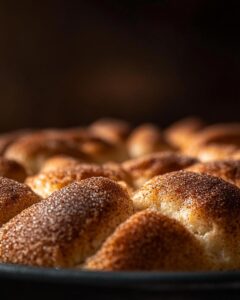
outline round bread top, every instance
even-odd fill
[[[55,170],[67,168],[76,166],[80,164],[81,162],[81,160],[65,155],[57,155],[51,157],[44,162],[41,168],[41,173],[43,172],[47,172]]]
[[[30,135],[27,137],[20,139],[14,143],[6,149],[5,157],[15,160],[23,164],[31,174],[37,172],[41,167],[41,165],[48,157],[59,154],[66,154],[75,157],[81,158],[84,156],[78,145],[74,142],[70,140],[65,139],[59,135],[54,133],[44,134],[39,133],[39,135]]]
[[[120,143],[124,142],[130,131],[130,126],[127,122],[120,120],[108,118],[106,119],[102,119],[98,120],[90,125],[88,129],[89,129],[90,133],[103,139],[115,144],[116,143]]]
[[[8,178],[15,180],[19,182],[24,182],[24,181],[27,176],[26,170],[25,169],[22,165],[15,161],[11,160],[8,159],[4,157],[0,157],[0,176]]]
[[[85,154],[86,154],[89,160],[89,161],[97,163],[102,163],[110,161],[114,161],[116,162],[124,160],[126,157],[126,151],[117,145],[101,138],[93,136],[89,136],[85,141],[81,142],[80,147],[81,151]]]
[[[144,209],[150,207],[155,207],[165,214],[181,221],[192,230],[203,234],[207,231],[214,225],[220,226],[225,231],[229,232],[229,234],[240,233],[240,189],[233,185],[219,178],[203,174],[186,171],[177,171],[160,176],[155,177],[144,185],[140,190],[136,192],[133,198],[134,203],[137,209]],[[196,221],[201,219],[201,223]]]
[[[199,160],[204,162],[209,161],[219,160],[232,159],[236,160],[240,159],[240,147],[235,145],[229,145],[213,144],[209,144],[211,145],[206,145],[197,147],[191,150],[191,151],[195,153],[192,153],[197,156]]]
[[[199,173],[203,173],[218,177],[224,179],[224,180],[236,185],[240,188],[240,160],[222,160],[224,161],[218,160],[220,161],[213,161],[202,163],[198,163],[192,166],[186,170]]]
[[[43,197],[47,197],[48,196],[55,191],[60,189],[69,184],[75,181],[80,181],[92,177],[98,177],[100,176],[109,178],[115,181],[123,181],[128,183],[129,179],[128,175],[120,166],[112,165],[102,166],[94,164],[80,164],[75,166],[74,166],[63,169],[59,169],[47,172],[37,174],[26,179],[26,184],[30,186],[35,192]]]
[[[196,150],[201,146],[213,144],[226,145],[233,145],[240,146],[240,123],[230,123],[226,124],[217,124],[209,126],[199,132],[195,137],[192,143],[187,150],[190,155],[192,153]]]
[[[113,234],[109,237],[98,252],[86,261],[85,268],[92,269],[114,271],[137,271],[152,270],[173,271],[182,270],[180,271],[201,270],[207,268],[207,261],[203,249],[200,244],[192,234],[188,231],[178,222],[165,216],[158,212],[153,210],[145,210],[135,214],[117,228]]]
[[[0,226],[19,213],[26,208],[37,202],[38,202],[42,199],[38,196],[26,185],[4,177],[0,177]]]
[[[2,227],[0,233],[0,259],[5,262],[45,266],[73,266],[81,262],[88,255],[93,254],[107,236],[114,230],[117,225],[125,220],[133,211],[132,202],[125,190],[115,182],[103,177],[85,179],[78,183],[74,183],[51,195],[49,198],[38,203],[25,210]]]
[[[0,137],[0,155],[4,155],[5,152],[8,147],[9,146],[13,143],[18,139],[22,137],[31,132],[31,130],[27,129],[21,129],[23,130],[18,130],[6,133],[1,134]]]
[[[190,117],[183,119],[174,123],[165,130],[164,134],[168,142],[174,146],[180,148],[184,148],[188,146],[191,140],[195,135],[198,132],[203,129],[204,125],[204,123],[201,119],[194,117]]]
[[[160,130],[158,127],[152,124],[143,124],[135,129],[128,138],[127,145],[130,157],[139,157],[139,156],[159,151],[165,150],[169,150],[170,146],[166,144],[166,143]]]
[[[196,158],[193,158],[174,152],[167,151],[169,152],[159,152],[146,155],[142,156],[143,157],[133,159],[126,161],[122,164],[124,170],[126,170],[133,178],[133,179],[137,180],[137,186],[140,186],[144,182],[149,179],[157,175],[160,175],[185,168],[197,162]]]

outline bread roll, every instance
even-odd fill
[[[167,141],[172,145],[177,148],[181,149],[186,148],[194,137],[196,133],[203,129],[204,125],[204,123],[201,119],[194,117],[189,117],[181,120],[172,124],[171,126],[166,129],[164,133]]]
[[[192,155],[196,155],[198,151],[199,148],[204,146],[211,145],[234,145],[238,147],[240,147],[240,123],[227,123],[225,124],[217,124],[209,126],[205,128],[197,134],[191,142],[191,144],[184,150],[186,154]]]
[[[111,271],[192,271],[208,269],[209,267],[207,258],[200,243],[185,227],[175,220],[169,218],[154,210],[145,210],[132,216],[124,223],[119,226],[115,231],[106,241],[98,252],[93,256],[88,259],[84,267],[88,269]]]
[[[240,189],[233,185],[217,177],[185,171],[178,171],[155,177],[149,181],[138,191],[134,194],[133,199],[134,204],[137,209],[155,208],[160,212],[182,223],[203,245],[210,260],[215,269],[240,269]]]
[[[61,134],[57,134],[50,132],[49,134],[45,133],[45,134],[41,133],[38,135],[30,135],[24,138],[20,139],[14,143],[6,149],[5,157],[17,161],[23,165],[28,170],[29,174],[33,174],[37,173],[40,169],[42,165],[49,157],[60,154],[64,154],[79,158],[83,158],[84,156],[78,145],[73,141],[64,138]]]
[[[120,168],[113,167],[109,166],[103,166],[92,164],[79,164],[79,165],[63,169],[59,169],[43,173],[38,174],[27,178],[26,183],[33,191],[42,197],[45,198],[52,194],[53,192],[58,190],[75,181],[80,181],[87,178],[100,176],[109,178],[116,181],[124,181],[128,183],[129,178],[125,171]]]
[[[40,171],[41,173],[44,172],[55,171],[55,170],[67,168],[76,166],[80,164],[81,162],[81,160],[65,155],[55,155],[57,156],[53,156],[46,160],[43,164]]]
[[[81,151],[86,154],[89,160],[90,161],[94,163],[99,163],[101,164],[110,161],[120,162],[124,160],[125,159],[127,154],[125,149],[118,145],[109,142],[100,138],[92,136],[88,136],[85,140],[81,142],[79,146],[80,146]]]
[[[218,177],[223,179],[224,180],[236,185],[240,188],[240,160],[225,160],[221,161],[215,161],[202,163],[198,163],[186,169],[189,171],[200,173],[202,174],[206,174]]]
[[[5,263],[14,263],[47,267],[72,267],[82,262],[86,257],[95,253],[107,236],[109,236],[117,226],[132,214],[133,210],[132,202],[127,193],[115,182],[106,178],[99,177],[84,180],[78,183],[74,183],[51,195],[49,198],[38,203],[25,210],[2,227],[0,231],[0,260]]]
[[[3,157],[0,157],[0,176],[9,178],[19,182],[24,182],[27,176],[27,174],[25,168],[17,162],[12,160],[7,159]]]
[[[236,159],[236,160],[240,159],[240,147],[235,145],[229,145],[209,144],[211,145],[200,146],[195,148],[194,151],[192,148],[193,153],[199,160],[204,162],[211,161],[219,160],[232,159]]]
[[[39,202],[42,199],[38,196],[26,185],[4,177],[0,177],[0,226],[1,226],[16,215],[26,208],[30,206],[35,203]]]
[[[93,123],[89,126],[89,130],[91,133],[93,135],[109,142],[113,144],[116,144],[123,143],[128,135],[130,131],[130,125],[126,122],[122,120],[107,118],[105,119],[100,119]]]
[[[169,152],[159,152],[145,155],[139,158],[132,159],[124,162],[122,165],[124,170],[126,170],[132,177],[134,183],[137,188],[142,186],[146,181],[157,175],[160,175],[165,173],[183,169],[197,162],[197,160],[193,158],[179,154],[180,153],[173,152],[167,151]]]
[[[32,131],[28,129],[21,129],[23,130],[18,130],[7,133],[4,133],[0,135],[0,155],[3,155],[8,147],[9,146],[13,143],[19,138],[20,138],[25,135],[30,133]]]
[[[144,124],[138,127],[132,132],[127,141],[128,152],[130,157],[133,158],[139,157],[143,155],[161,151],[170,150],[170,146],[165,142],[162,134],[159,128],[156,126],[152,124]]]

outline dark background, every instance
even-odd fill
[[[0,131],[23,127],[68,126],[84,124],[103,116],[121,117],[136,123],[143,121],[154,121],[164,126],[176,119],[191,114],[199,115],[211,122],[218,121],[239,121],[240,95],[240,1],[175,0],[163,1],[124,0],[114,1],[101,0],[71,1],[14,1],[0,0]]]

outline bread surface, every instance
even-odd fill
[[[222,123],[209,125],[199,118],[191,117],[176,122],[164,129],[156,124],[144,123],[134,128],[126,121],[108,118],[99,119],[89,125],[70,128],[49,128],[37,130],[21,130],[0,135],[0,261],[4,263],[12,263],[46,267],[65,268],[111,271],[180,271],[233,270],[240,269],[240,123]]]

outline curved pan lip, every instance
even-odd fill
[[[142,288],[152,288],[156,287],[161,288],[172,287],[174,284],[174,289],[181,288],[208,288],[220,289],[229,288],[240,288],[240,271],[225,271],[195,272],[105,272],[87,271],[68,269],[55,269],[24,266],[20,265],[0,264],[0,279],[15,280],[19,280],[45,283],[70,284],[85,285],[99,287],[122,287],[126,288],[133,287],[141,289]]]

